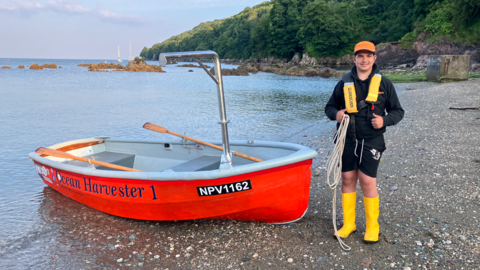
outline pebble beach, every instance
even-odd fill
[[[461,82],[395,84],[400,100],[405,110],[405,117],[398,125],[387,128],[386,139],[387,148],[382,157],[377,179],[380,198],[380,242],[374,245],[365,245],[362,240],[365,229],[365,218],[360,188],[358,188],[357,219],[357,231],[344,241],[351,247],[351,251],[344,251],[333,237],[332,210],[332,190],[327,186],[326,172],[320,168],[312,171],[312,176],[309,209],[303,219],[292,224],[277,225],[231,221],[203,220],[168,222],[137,221],[107,215],[75,202],[47,187],[42,191],[49,194],[41,204],[51,204],[42,215],[48,227],[47,233],[34,235],[27,241],[18,243],[18,249],[35,241],[50,243],[41,250],[43,268],[62,269],[313,269],[480,269],[480,110],[452,110],[448,107],[480,107],[480,78]],[[328,151],[335,130],[332,122],[332,129],[328,132],[318,133],[315,125],[291,137],[286,141],[300,143],[319,150],[320,157],[313,161],[315,166]],[[15,244],[4,253],[2,267],[6,270],[23,260],[25,269],[36,267],[27,263],[31,259],[15,251]],[[342,222],[341,199],[337,199],[337,226]],[[65,240],[60,241],[51,235],[61,234]]]

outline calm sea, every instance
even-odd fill
[[[0,268],[25,269],[66,268],[81,265],[72,262],[89,260],[98,250],[67,235],[68,231],[79,225],[76,216],[94,217],[88,220],[90,226],[101,226],[105,219],[97,211],[89,209],[48,188],[40,179],[27,155],[39,147],[76,139],[105,135],[115,137],[164,138],[173,139],[168,135],[155,133],[141,128],[145,122],[155,123],[178,133],[201,139],[221,139],[216,87],[211,78],[200,68],[182,68],[171,65],[164,68],[168,73],[88,72],[87,68],[76,66],[81,63],[98,63],[106,60],[12,59],[0,59],[0,66],[9,66],[13,69],[0,69]],[[263,73],[258,73],[246,77],[224,76],[227,119],[231,122],[228,127],[230,139],[244,139],[284,141],[306,128],[326,122],[323,108],[338,79],[292,77]],[[18,65],[44,64],[52,62],[63,68],[42,70],[18,69]],[[223,65],[222,68],[235,68],[230,65]]]

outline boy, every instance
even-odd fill
[[[379,230],[378,218],[379,214],[379,198],[376,183],[376,177],[381,155],[386,148],[383,134],[388,126],[397,124],[404,117],[404,111],[400,104],[395,90],[390,80],[383,78],[375,62],[376,58],[374,44],[367,41],[362,41],[355,46],[353,58],[355,65],[337,84],[325,108],[326,115],[332,120],[337,120],[337,128],[345,116],[350,118],[342,161],[342,203],[344,218],[344,225],[338,232],[338,236],[345,238],[356,230],[355,219],[356,195],[356,185],[359,180],[364,199],[366,218],[366,231],[364,237],[364,242],[369,244],[378,242]]]

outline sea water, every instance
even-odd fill
[[[0,268],[49,268],[55,264],[62,268],[80,266],[73,261],[84,261],[98,253],[91,245],[68,236],[78,220],[64,217],[82,217],[93,226],[100,226],[108,216],[80,204],[50,189],[41,180],[27,154],[39,148],[66,141],[97,136],[176,139],[170,135],[157,133],[141,128],[145,122],[155,123],[177,133],[204,140],[221,138],[221,133],[216,83],[200,68],[185,68],[169,65],[164,68],[166,73],[128,72],[89,72],[88,68],[76,66],[83,63],[98,63],[106,60],[13,59],[0,59],[0,66],[8,66],[12,69],[0,69]],[[282,76],[262,72],[248,76],[223,76],[227,118],[230,122],[228,129],[230,139],[285,141],[306,128],[326,122],[323,109],[338,79],[313,78]],[[39,70],[17,69],[18,65],[45,64],[52,62],[63,68]],[[222,68],[236,68],[231,65],[222,65]],[[57,257],[64,258],[59,264]]]

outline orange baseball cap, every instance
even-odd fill
[[[372,43],[368,41],[364,41],[357,43],[354,50],[354,54],[358,51],[363,50],[367,50],[372,52],[375,53],[375,45]]]

